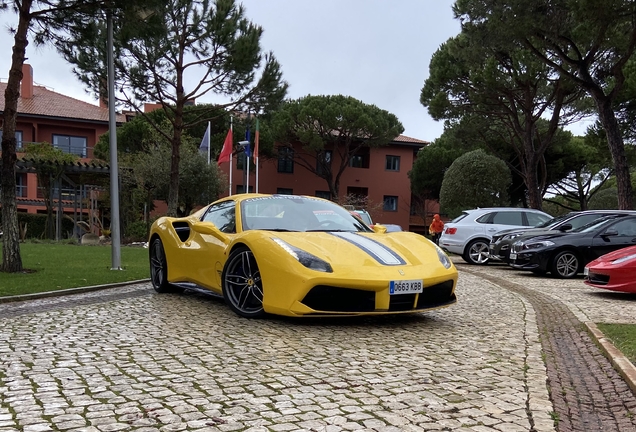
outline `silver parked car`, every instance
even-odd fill
[[[489,246],[492,236],[499,231],[510,228],[534,227],[552,219],[550,215],[541,211],[533,209],[508,207],[498,208],[481,208],[465,211],[459,216],[446,224],[439,241],[439,246],[451,253],[461,255],[468,264],[487,264],[490,259]]]

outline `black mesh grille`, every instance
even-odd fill
[[[318,311],[347,312],[369,312],[375,310],[375,292],[371,291],[362,290],[320,285],[313,287],[303,300],[302,303],[311,308]]]
[[[416,294],[400,294],[398,295],[394,295],[390,296],[389,311],[403,311],[415,309],[414,308]]]
[[[584,278],[591,283],[599,285],[607,285],[609,282],[609,276],[600,274],[592,273],[588,273],[590,274]]]
[[[456,301],[456,297],[453,291],[453,281],[451,280],[436,285],[425,287],[423,292],[419,296],[416,308],[420,309],[437,307],[453,303]]]

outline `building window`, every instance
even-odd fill
[[[25,173],[20,173],[16,174],[16,197],[27,197],[27,174]]]
[[[237,185],[236,188],[236,193],[239,194],[245,193],[245,189],[244,185]],[[249,193],[253,193],[254,192],[254,188],[253,186],[249,186]]]
[[[331,193],[328,191],[316,191],[315,194],[316,197],[325,199],[330,200],[331,200]]]
[[[383,206],[383,210],[386,211],[397,211],[397,205],[398,197],[396,196],[384,196]]]
[[[16,150],[18,150],[22,149],[23,141],[23,132],[18,130],[15,131],[16,145]],[[2,139],[2,131],[0,128],[0,142]]]
[[[326,149],[323,153],[319,154],[317,158],[316,173],[319,175],[323,175],[330,171],[332,156],[332,151]]]
[[[293,195],[293,189],[289,188],[277,188],[277,194],[288,195]]]
[[[349,165],[350,167],[363,168],[369,168],[369,161],[370,157],[369,152],[369,148],[360,148],[357,152],[351,159]]]
[[[279,147],[278,152],[278,172],[285,173],[293,173],[294,164],[293,160],[294,152],[292,148],[286,147]]]
[[[400,156],[396,156],[388,155],[386,157],[386,162],[385,169],[388,171],[399,171],[400,169]]]
[[[87,138],[85,137],[70,136],[64,135],[53,135],[53,143],[54,147],[59,149],[65,153],[77,155],[81,157],[87,157]]]

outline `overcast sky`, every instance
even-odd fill
[[[263,27],[262,48],[266,51],[272,51],[282,66],[284,79],[290,84],[288,98],[298,98],[309,94],[316,95],[343,94],[377,106],[395,114],[405,127],[404,135],[432,142],[443,133],[443,123],[433,121],[419,101],[420,91],[427,76],[430,58],[443,42],[459,33],[459,22],[453,19],[450,0],[242,0],[248,18]],[[27,62],[34,67],[34,81],[62,94],[95,103],[72,73],[71,68],[54,50],[30,45],[27,49]],[[17,17],[8,11],[0,15],[1,31],[0,79],[7,81],[13,40],[6,30],[8,25],[13,25]]]

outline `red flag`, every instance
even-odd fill
[[[259,139],[259,121],[260,120],[256,119],[256,128],[255,133],[254,148],[253,155],[254,159],[258,159]]]
[[[229,162],[233,149],[233,145],[232,128],[228,132],[224,142],[224,144],[218,159],[218,165],[224,162]]]

